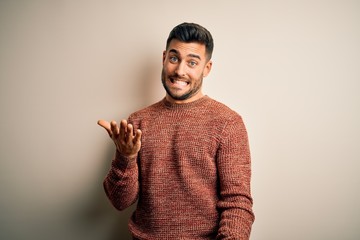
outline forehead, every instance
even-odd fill
[[[190,43],[180,41],[176,39],[173,39],[169,44],[167,51],[168,52],[175,50],[178,54],[186,56],[188,55],[195,54],[200,56],[201,57],[205,58],[206,54],[206,49],[205,44],[203,44],[196,42],[188,42]]]

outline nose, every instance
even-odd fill
[[[175,68],[175,72],[177,75],[182,77],[185,76],[185,67],[186,67],[184,62],[182,61],[180,62],[179,62],[176,69]]]

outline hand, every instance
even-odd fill
[[[139,151],[141,147],[141,136],[142,132],[139,128],[134,134],[134,129],[132,124],[128,124],[126,120],[122,120],[119,127],[115,121],[108,122],[104,120],[98,120],[98,124],[106,130],[113,141],[116,147],[118,152],[125,156],[130,157],[135,157]]]

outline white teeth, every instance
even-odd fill
[[[186,82],[180,81],[174,81],[174,83],[182,86],[186,86],[188,84]]]
[[[188,82],[180,80],[176,80],[176,79],[171,78],[168,80],[170,80],[172,84],[177,85],[179,87],[186,87],[188,84]]]

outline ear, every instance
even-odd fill
[[[203,77],[209,76],[207,75],[210,73],[212,66],[212,62],[210,59],[206,64],[203,71]]]
[[[166,50],[163,51],[163,56],[162,63],[164,64],[166,57]]]

